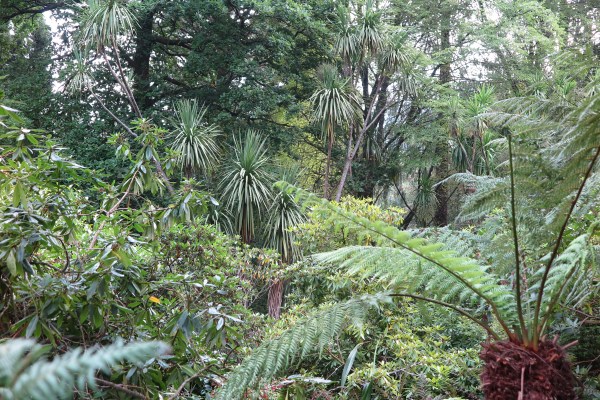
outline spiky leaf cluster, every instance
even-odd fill
[[[132,32],[137,25],[137,21],[135,16],[123,2],[119,0],[89,0],[87,6],[84,10],[81,22],[80,37],[80,42],[84,44],[87,48],[93,48],[99,52],[106,48],[114,45],[120,35],[126,35]]]
[[[240,136],[235,138],[232,157],[224,166],[223,177],[220,183],[222,196],[225,201],[225,205],[235,217],[235,224],[236,232],[240,234],[244,242],[249,243],[254,238],[255,230],[255,215],[260,216],[263,211],[267,209],[268,204],[272,197],[271,185],[273,180],[267,169],[269,161],[267,150],[266,138],[256,131],[248,131],[245,136]]]
[[[173,142],[172,147],[177,153],[177,162],[189,177],[193,173],[203,172],[206,173],[216,166],[220,151],[220,149],[217,143],[217,138],[221,132],[217,126],[213,124],[210,125],[205,122],[206,107],[199,107],[196,101],[182,100],[176,104],[175,108],[176,114],[176,119],[172,122],[175,128],[172,134],[172,138]]]

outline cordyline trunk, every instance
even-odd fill
[[[578,398],[576,391],[576,381],[567,357],[566,349],[576,343],[560,346],[556,338],[552,340],[542,340],[537,351],[525,347],[521,344],[508,341],[498,341],[484,344],[480,356],[484,364],[481,378],[485,400],[573,400]]]
[[[353,132],[354,134],[353,126],[351,126],[349,132],[346,157],[340,180],[336,193],[335,199],[338,203],[341,199],[342,195],[344,186],[350,172],[354,156],[353,155]]]
[[[384,103],[381,108],[375,109],[377,100],[382,92],[382,88],[387,86],[388,79],[383,76],[377,78],[371,96],[372,98],[369,106],[363,114],[363,127],[356,127],[352,124],[349,131],[346,157],[340,181],[338,185],[335,200],[340,201],[346,181],[351,170],[353,161],[362,145],[368,130],[375,125],[384,114],[389,105]],[[363,79],[363,85],[365,84]],[[365,90],[368,92],[368,88]]]
[[[283,295],[285,283],[283,280],[276,278],[272,283],[269,289],[268,296],[268,312],[269,316],[275,319],[279,319],[280,317],[283,300]]]
[[[268,295],[268,312],[269,316],[275,319],[279,319],[281,312],[284,296],[286,281],[275,277],[269,288]],[[285,250],[281,251],[282,255],[282,263],[287,265],[294,261],[293,259]]]
[[[328,135],[328,139],[327,156],[325,172],[324,177],[324,188],[323,186],[324,194],[324,198],[330,200],[330,185],[329,181],[331,165],[332,152],[333,142],[333,132],[331,131]]]

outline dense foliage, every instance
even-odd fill
[[[0,0],[0,398],[325,399],[592,399],[600,395],[599,332],[600,179],[598,173],[600,153],[600,15],[595,2],[547,0],[410,1],[348,0],[168,0]]]

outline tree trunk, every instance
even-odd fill
[[[154,10],[152,10],[143,15],[138,21],[138,27],[136,31],[135,43],[136,45],[131,65],[135,79],[134,84],[134,93],[141,111],[147,110],[152,105],[152,101],[149,95],[150,89],[150,61],[153,48],[153,43],[152,39]]]
[[[508,341],[502,341],[483,344],[483,349],[480,354],[480,358],[485,362],[481,378],[485,400],[505,400],[509,399],[522,400],[572,400],[578,398],[575,391],[576,381],[567,358],[566,349],[569,345],[562,347],[555,340],[546,340],[542,341],[537,352],[525,347],[521,344]]]
[[[339,184],[337,190],[335,199],[338,203],[340,201],[343,193],[343,189],[346,181],[350,172],[353,158],[353,136],[354,130],[352,125],[349,131],[347,149],[347,153]]]
[[[333,132],[328,133],[327,155],[326,166],[325,171],[323,191],[324,189],[324,198],[330,200],[330,187],[329,180],[330,176],[331,160],[332,156],[333,138]]]
[[[275,319],[279,319],[280,317],[283,300],[283,295],[285,283],[282,279],[275,279],[269,288],[268,297],[268,312],[269,316]]]
[[[435,193],[438,204],[433,220],[433,224],[437,226],[444,226],[448,224],[448,196],[446,188],[444,184],[436,186]],[[445,137],[438,146],[437,152],[441,160],[436,169],[436,175],[439,180],[445,179],[448,175],[450,162],[448,141]],[[451,80],[451,65],[449,61],[440,66],[440,73],[439,80],[442,85],[449,83]],[[441,33],[441,51],[446,50],[450,48],[450,30],[447,26],[443,26]]]

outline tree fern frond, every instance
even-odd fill
[[[94,348],[86,350],[78,349],[72,350],[49,361],[40,359],[45,352],[45,346],[37,345],[33,340],[17,339],[0,344],[0,388],[2,392],[2,398],[7,400],[28,399],[38,400],[71,398],[75,387],[84,390],[87,383],[94,387],[95,374],[98,370],[108,373],[110,368],[123,361],[135,363],[142,363],[166,353],[169,347],[160,342],[133,343],[125,344],[121,341],[102,348]]]
[[[549,272],[545,285],[545,290],[546,294],[543,299],[541,307],[542,311],[547,314],[553,312],[549,308],[565,297],[566,294],[570,294],[571,299],[581,298],[582,295],[581,290],[585,291],[585,287],[574,288],[573,285],[581,276],[587,272],[586,265],[586,260],[590,254],[589,235],[585,234],[574,239],[569,245],[555,260]],[[544,273],[544,269],[538,269],[530,279],[533,283],[528,289],[528,296],[525,298],[534,298],[534,296],[540,289],[541,279]],[[547,262],[550,255],[540,261]]]
[[[403,275],[409,282],[424,276],[440,290],[442,286],[441,281],[432,281],[432,279],[439,279],[445,275],[451,277],[450,282],[464,286],[464,290],[469,291],[480,298],[487,304],[507,335],[511,332],[509,327],[516,314],[511,301],[512,294],[508,288],[503,288],[497,284],[500,279],[489,273],[474,260],[467,257],[459,257],[454,252],[442,249],[436,244],[428,243],[424,238],[414,237],[409,232],[400,230],[381,221],[370,221],[366,218],[359,217],[326,201],[283,182],[278,182],[281,188],[295,194],[299,203],[308,206],[316,206],[328,214],[328,221],[335,225],[339,225],[358,234],[367,234],[374,238],[379,246],[387,248],[379,252],[396,252],[395,256],[400,256],[401,252],[389,248],[396,247],[409,252],[426,263],[421,273],[409,276]],[[377,269],[376,274],[384,274],[381,270]],[[346,256],[349,250],[344,250]],[[420,271],[414,267],[415,272]],[[401,264],[398,268],[405,267]]]
[[[598,134],[598,127],[600,124],[600,95],[595,96],[586,100],[565,117],[564,125],[566,129],[559,142],[551,150],[558,156],[553,159],[563,168],[567,167],[582,170],[589,164],[589,153],[600,146],[600,138]]]
[[[458,217],[459,221],[476,220],[488,215],[492,211],[497,208],[503,208],[506,204],[506,199],[509,192],[510,184],[508,178],[504,177],[500,178],[488,177],[478,177],[473,181],[476,191],[470,196],[468,196],[464,204]]]
[[[217,392],[216,400],[227,400],[242,399],[248,388],[256,388],[281,374],[295,362],[300,359],[316,352],[322,352],[349,323],[358,324],[366,319],[368,311],[384,303],[391,302],[391,298],[385,294],[367,295],[338,304],[302,320],[278,337],[262,344],[231,373],[225,386]]]

